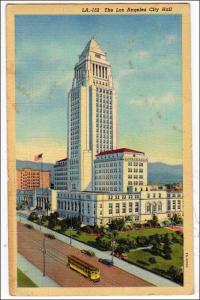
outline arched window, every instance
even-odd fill
[[[156,212],[157,206],[155,202],[154,202],[152,206],[152,212]]]
[[[162,210],[162,202],[159,202],[158,205],[158,211],[161,212]]]

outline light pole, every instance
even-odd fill
[[[40,226],[40,230],[41,232],[42,219],[43,213],[42,215],[41,209],[42,208],[38,209],[39,213],[38,211],[38,215],[40,222],[39,221]]]
[[[43,250],[42,248],[43,256],[43,276],[45,276],[46,270],[46,264],[45,266],[46,263],[45,258],[46,252],[45,237],[43,239]]]
[[[72,215],[70,218],[70,246],[72,243]]]

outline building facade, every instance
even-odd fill
[[[102,151],[109,150],[117,148],[117,122],[116,99],[115,91],[112,78],[111,70],[111,66],[107,58],[107,54],[95,40],[91,39],[87,44],[85,48],[79,57],[79,61],[75,66],[72,87],[68,95],[68,137],[67,141],[69,166],[68,189],[77,191],[92,190],[93,166],[93,162],[95,155]]]
[[[18,169],[17,172],[17,189],[24,190],[31,190],[42,187],[45,188],[49,188],[51,185],[51,171],[43,171],[30,168],[25,168],[23,169]]]
[[[55,165],[54,166],[54,189],[59,190],[68,190],[68,159],[67,158],[57,161]]]
[[[80,217],[83,225],[92,225],[105,226],[110,223],[113,219],[129,217],[131,221],[138,223],[144,223],[147,221],[152,219],[153,215],[157,215],[160,222],[166,220],[174,214],[182,215],[182,192],[172,191],[168,191],[164,189],[156,189],[149,186],[145,186],[141,187],[137,187],[137,192],[127,193],[79,192],[58,191],[57,200],[57,208],[58,212],[61,217],[69,217],[73,216]]]
[[[53,212],[57,210],[57,193],[56,191],[49,188],[36,188],[38,189],[30,190],[17,190],[16,195],[17,200],[17,204],[20,204],[27,208],[31,209],[40,208],[43,212],[47,211],[47,207],[48,205],[48,210],[49,212]]]
[[[144,152],[137,151],[132,149],[124,148],[118,149],[100,152],[100,153],[96,155],[96,159],[94,161],[94,167],[93,190],[101,192],[126,192],[135,186],[147,185],[147,167],[148,161],[145,156]]]

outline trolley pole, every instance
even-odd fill
[[[43,276],[45,276],[46,270],[45,266],[46,268],[46,263],[45,259],[46,251],[45,238],[43,240],[43,251],[42,249],[43,253]]]

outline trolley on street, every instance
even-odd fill
[[[93,281],[99,281],[100,279],[100,272],[98,268],[73,255],[69,255],[68,258],[68,265],[70,268],[75,270],[80,273],[84,276],[88,278]]]

